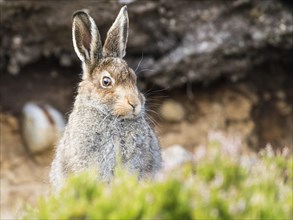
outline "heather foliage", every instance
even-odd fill
[[[24,219],[155,219],[293,219],[292,195],[293,163],[292,157],[283,153],[275,154],[270,149],[254,156],[244,156],[232,157],[222,153],[213,145],[212,150],[203,158],[195,163],[188,163],[172,170],[162,172],[157,176],[155,181],[148,181],[138,182],[135,176],[126,173],[119,169],[116,173],[116,178],[109,184],[97,182],[94,173],[90,172],[71,177],[64,188],[58,193],[47,198],[41,198],[36,208],[30,208]]]

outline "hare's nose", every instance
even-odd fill
[[[137,104],[132,103],[128,101],[128,103],[132,108],[134,112],[135,110],[135,109],[137,106]]]

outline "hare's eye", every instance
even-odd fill
[[[102,79],[102,84],[104,87],[108,87],[111,86],[112,82],[111,78],[106,76],[105,75]]]

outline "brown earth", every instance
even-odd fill
[[[20,215],[26,203],[27,204],[31,204],[36,201],[39,195],[47,194],[49,187],[47,179],[50,161],[51,161],[51,152],[47,152],[40,156],[35,157],[34,161],[27,152],[21,140],[19,125],[17,118],[11,115],[3,114],[1,113],[1,167],[1,219],[15,219],[15,217]]]

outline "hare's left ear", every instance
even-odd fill
[[[102,58],[102,44],[100,39],[100,35],[95,23],[91,16],[87,13],[83,11],[78,11],[73,14],[72,36],[74,48],[76,53],[83,64],[83,66],[91,65],[95,63],[98,59]]]
[[[117,57],[122,58],[125,56],[126,52],[126,47],[128,36],[129,23],[127,10],[127,6],[123,6],[125,7],[122,7],[115,21],[109,30],[107,34],[107,36],[103,49],[103,56],[106,57]]]

